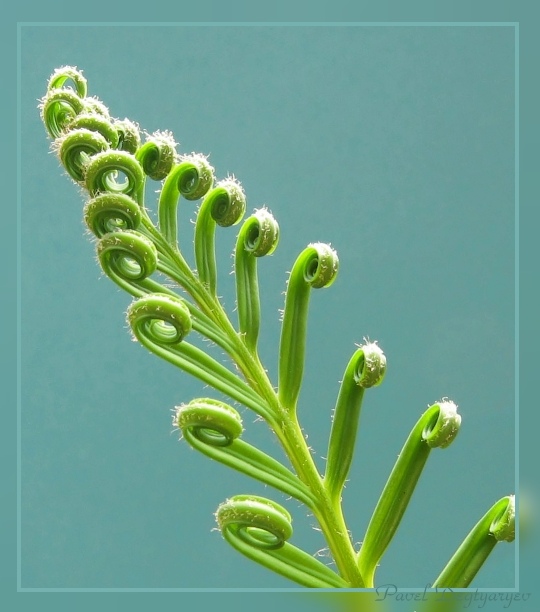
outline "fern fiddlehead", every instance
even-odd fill
[[[374,343],[369,343],[359,348],[350,359],[343,378],[336,404],[329,441],[325,479],[325,484],[334,503],[339,504],[341,493],[351,465],[355,444],[364,389],[381,384],[386,372],[386,359],[381,349]]]
[[[311,288],[318,288],[329,287],[335,280],[338,270],[339,262],[337,254],[329,245],[322,243],[315,243],[307,247],[298,257],[291,272],[287,289],[280,344],[278,393],[280,402],[291,411],[295,411],[303,376],[307,328],[307,315]]]
[[[67,66],[54,71],[40,106],[42,119],[61,162],[69,176],[88,193],[83,220],[96,239],[97,258],[105,274],[135,299],[127,309],[127,320],[134,338],[145,348],[262,417],[274,432],[291,464],[290,468],[242,439],[243,427],[239,411],[219,399],[197,398],[175,409],[174,423],[191,446],[211,458],[301,501],[318,521],[338,571],[333,570],[287,541],[293,536],[290,513],[274,501],[255,495],[235,495],[220,505],[215,516],[224,538],[239,552],[305,587],[373,587],[376,567],[396,531],[432,448],[448,446],[457,433],[461,419],[452,402],[444,400],[431,406],[420,419],[407,440],[377,504],[359,552],[354,549],[342,511],[341,496],[351,465],[365,389],[381,384],[386,372],[386,357],[376,343],[369,342],[358,348],[348,363],[336,401],[324,476],[319,475],[299,423],[297,407],[304,371],[310,289],[328,287],[335,281],[339,264],[337,254],[328,243],[309,244],[296,259],[288,281],[279,347],[278,385],[274,387],[260,361],[257,346],[262,321],[256,260],[275,251],[279,238],[279,225],[267,208],[256,209],[240,226],[234,252],[238,326],[233,325],[217,296],[218,269],[215,254],[216,226],[230,227],[240,223],[246,211],[246,197],[240,183],[231,176],[216,183],[213,169],[204,154],[178,155],[173,134],[161,130],[142,139],[138,125],[129,120],[114,119],[100,99],[88,96],[86,79],[78,69]],[[513,496],[500,499],[476,525],[436,581],[437,586],[468,585],[497,542],[514,538]],[[195,269],[188,265],[178,241],[178,210],[180,199],[202,201],[197,212],[194,235]],[[221,347],[230,362],[226,366],[188,341],[193,332]],[[145,206],[146,180],[162,182],[157,205],[157,226],[151,219]],[[166,276],[183,294],[162,281]]]
[[[312,509],[316,505],[311,491],[291,471],[276,460],[253,446],[240,439],[243,430],[241,417],[235,409],[225,403],[207,398],[193,400],[177,409],[174,421],[189,444],[206,455],[296,498]]]
[[[239,330],[247,347],[254,356],[257,351],[257,343],[260,327],[260,302],[257,272],[257,259],[262,256],[269,255],[276,249],[279,239],[279,225],[271,213],[267,209],[263,208],[256,211],[244,222],[238,235],[235,254],[236,289]]]
[[[246,200],[242,188],[235,179],[227,179],[219,182],[211,191],[206,194],[198,212],[195,228],[195,260],[199,278],[210,294],[216,299],[217,275],[215,255],[215,235],[216,225],[223,227],[233,226],[240,222],[245,213],[246,207]]]
[[[260,496],[236,495],[220,505],[216,513],[216,519],[225,538],[233,547],[246,556],[306,587],[329,588],[347,587],[349,585],[325,565],[310,555],[286,541],[292,536],[292,520],[290,515],[281,505]]]
[[[379,561],[394,535],[410,500],[432,448],[445,448],[454,440],[459,430],[461,418],[454,403],[446,399],[429,407],[420,418],[411,432],[400,453],[378,502],[367,529],[358,557],[358,564],[368,587],[372,587],[374,574]]]
[[[473,528],[432,585],[436,588],[459,588],[467,588],[497,543],[503,541],[512,542],[515,537],[515,498],[512,494],[497,501],[485,514]]]

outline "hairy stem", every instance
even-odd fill
[[[236,364],[249,385],[263,398],[269,407],[269,414],[265,418],[279,440],[299,479],[310,489],[317,501],[312,510],[320,526],[340,574],[351,586],[360,587],[364,586],[356,561],[356,555],[347,530],[340,503],[332,500],[316,467],[296,416],[296,411],[280,403],[277,394],[268,377],[257,358],[242,341],[216,297],[212,296],[196,277],[192,277],[189,288],[191,294],[205,314],[219,326],[230,340],[230,348],[229,355]]]
[[[320,526],[340,574],[352,586],[361,588],[364,584],[356,560],[356,554],[351,542],[342,512],[341,504],[332,500],[316,467],[296,416],[296,412],[288,407],[280,404],[277,394],[265,372],[259,365],[257,360],[240,340],[224,311],[214,311],[214,315],[221,325],[237,338],[235,352],[231,356],[237,364],[248,382],[266,401],[270,407],[271,417],[267,418],[268,423],[275,433],[300,480],[310,489],[317,501],[312,510]]]

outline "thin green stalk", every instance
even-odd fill
[[[411,432],[400,453],[372,515],[358,557],[358,566],[368,588],[374,588],[374,576],[378,563],[392,539],[407,508],[432,448],[438,447],[445,448],[454,440],[459,430],[461,418],[454,403],[446,400],[437,403],[428,408],[420,418]]]
[[[348,583],[352,587],[363,587],[364,583],[356,562],[356,555],[345,522],[340,504],[333,501],[325,488],[324,483],[315,465],[301,429],[294,413],[287,409],[281,408],[283,419],[280,427],[276,433],[298,476],[309,488],[315,496],[318,502],[313,511],[318,521],[340,574]]]
[[[248,383],[264,397],[271,409],[267,420],[278,438],[297,475],[317,500],[313,513],[318,521],[340,574],[351,586],[360,587],[364,584],[356,562],[356,555],[349,536],[340,505],[333,502],[324,485],[323,480],[316,467],[294,411],[280,404],[277,395],[270,382],[266,373],[259,365],[247,348],[239,339],[225,314],[223,319],[219,316],[220,323],[226,330],[233,331],[236,349],[233,356]]]
[[[511,495],[498,500],[485,514],[473,528],[432,585],[435,588],[467,588],[498,542],[505,540],[511,542],[515,537],[515,497]]]

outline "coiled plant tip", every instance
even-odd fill
[[[454,403],[447,399],[434,403],[422,414],[405,443],[372,514],[359,549],[354,546],[341,504],[345,483],[350,474],[364,399],[385,380],[387,360],[377,341],[359,344],[347,363],[335,401],[324,475],[319,474],[299,420],[304,408],[300,401],[306,355],[309,311],[312,289],[328,288],[335,282],[340,264],[336,250],[325,242],[308,243],[293,263],[286,287],[278,351],[278,381],[272,381],[260,359],[258,343],[263,322],[258,271],[259,260],[272,254],[279,244],[280,226],[266,205],[257,207],[244,219],[248,202],[242,185],[233,175],[217,180],[206,155],[179,153],[173,133],[163,129],[147,135],[132,119],[115,119],[102,101],[88,95],[88,82],[79,69],[68,65],[54,71],[38,110],[62,167],[87,197],[83,212],[85,224],[96,242],[97,261],[106,275],[133,298],[126,315],[133,341],[204,384],[225,398],[200,397],[176,407],[173,422],[191,448],[300,502],[313,517],[326,542],[333,568],[294,545],[291,514],[271,499],[253,495],[233,495],[218,507],[215,518],[224,539],[243,555],[306,588],[374,588],[375,572],[398,528],[432,449],[449,447],[459,431],[462,419]],[[434,583],[442,587],[468,587],[497,542],[514,540],[515,504],[513,495],[501,498],[474,527]],[[218,263],[215,252],[215,234],[219,225],[227,235],[239,224],[234,245],[234,275],[238,318],[233,323],[218,296]],[[282,462],[248,442],[239,410],[232,403],[252,411],[268,424],[287,458]],[[178,242],[179,204],[184,199],[190,215],[197,211],[192,244],[186,250]],[[192,343],[195,336],[211,342],[223,352],[223,362]],[[159,183],[154,216],[147,210],[146,198],[154,189],[147,181]],[[324,416],[331,412],[318,405],[309,407]]]

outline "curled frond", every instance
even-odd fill
[[[178,408],[175,417],[175,423],[192,444],[197,441],[207,445],[218,447],[230,446],[241,434],[243,430],[242,421],[238,412],[230,406],[222,402],[208,398],[194,400]]]
[[[315,502],[312,493],[289,469],[273,458],[255,447],[240,439],[243,430],[241,417],[235,409],[221,401],[205,398],[199,398],[177,408],[173,423],[178,426],[189,444],[206,455],[226,465],[298,499],[312,508]]]
[[[81,128],[98,133],[107,141],[111,148],[116,148],[118,144],[118,133],[114,125],[109,118],[99,114],[92,114],[85,112],[83,112],[76,117],[71,123],[69,127],[70,132]]]
[[[408,505],[432,448],[437,447],[445,448],[455,439],[461,420],[455,404],[449,400],[441,400],[428,408],[420,418],[411,432],[401,451],[380,497],[369,524],[358,557],[358,565],[367,587],[372,587],[375,570],[385,550],[395,534]]]
[[[255,354],[260,325],[260,304],[257,267],[257,258],[270,254],[276,249],[279,239],[279,225],[273,216],[265,207],[254,212],[249,218],[245,220],[238,235],[235,252],[235,273],[239,328],[241,335],[251,352]]]
[[[364,388],[368,388],[380,385],[384,378],[386,371],[386,358],[380,347],[374,342],[369,342],[364,345],[356,352],[357,360],[354,374],[354,378],[357,385]]]
[[[83,183],[85,178],[88,166],[92,158],[97,154],[109,150],[109,144],[105,138],[97,131],[92,131],[84,128],[80,128],[75,130],[71,130],[56,140],[53,147],[57,150],[62,164],[72,179],[79,183]]]
[[[103,101],[96,97],[86,97],[84,100],[84,112],[89,114],[98,115],[108,119],[111,119],[108,107],[107,107]]]
[[[220,505],[216,513],[216,519],[224,538],[236,549],[247,557],[284,576],[306,587],[345,587],[349,585],[329,568],[313,557],[288,542],[293,533],[291,515],[280,505],[263,497],[250,495],[236,495]]]
[[[133,295],[138,295],[144,291],[144,281],[156,271],[158,260],[157,250],[152,242],[139,232],[131,230],[123,230],[105,234],[97,243],[96,249],[99,261],[104,272],[119,286]]]
[[[136,157],[140,163],[146,175],[152,179],[158,181],[163,180],[171,170],[173,166],[178,160],[178,155],[176,151],[176,143],[172,133],[168,131],[157,131],[147,137],[146,142],[137,150]]]
[[[335,408],[327,455],[327,466],[325,476],[325,485],[332,499],[338,503],[352,462],[355,447],[361,407],[365,389],[369,387],[377,386],[382,382],[386,369],[386,357],[376,343],[367,343],[356,351],[351,358],[345,370]]]
[[[94,155],[86,168],[85,177],[85,186],[92,197],[104,192],[121,193],[126,194],[140,203],[144,194],[144,174],[141,166],[132,154],[122,151],[110,150]]]
[[[85,108],[84,101],[75,93],[71,90],[53,89],[48,91],[40,103],[40,107],[42,120],[49,135],[53,140],[62,135],[69,127],[71,123]]]
[[[214,178],[214,170],[204,155],[194,154],[182,157],[179,163],[171,169],[163,185],[158,204],[159,229],[171,246],[177,247],[177,216],[178,202],[180,195],[189,200],[197,200],[206,194],[213,184]]]
[[[238,237],[239,245],[248,253],[256,257],[260,257],[272,254],[277,247],[279,240],[279,225],[275,218],[267,208],[262,208],[255,211],[244,223]]]
[[[291,272],[287,288],[281,335],[279,354],[279,378],[278,393],[281,404],[289,410],[295,409],[302,381],[304,368],[308,310],[311,288],[319,288],[328,287],[334,282],[337,275],[339,264],[337,253],[326,243],[312,243],[298,257]]]
[[[513,541],[515,537],[515,495],[509,495],[497,501],[475,525],[433,584],[433,588],[467,588],[489,556],[497,543],[501,541]]]
[[[184,300],[177,296],[163,293],[155,293],[141,297],[128,307],[127,318],[135,338],[144,346],[153,353],[186,372],[196,377],[220,392],[252,409],[262,416],[268,416],[268,407],[254,391],[236,374],[218,362],[202,350],[183,340],[193,327],[193,320],[188,306]]]
[[[246,201],[244,193],[239,183],[231,178],[221,181],[207,193],[198,211],[195,229],[194,246],[197,271],[200,280],[212,295],[216,296],[217,276],[215,254],[215,238],[216,224],[225,227],[237,224],[245,214]]]
[[[427,422],[425,428],[422,433],[422,437],[431,449],[436,447],[445,448],[453,441],[459,430],[461,422],[461,416],[457,411],[457,407],[454,402],[446,400],[442,400],[435,405],[438,407],[437,417],[435,422]]]
[[[136,123],[126,118],[122,120],[114,120],[114,126],[118,135],[118,144],[117,148],[132,154],[135,154],[137,150],[141,145],[141,137],[139,127]]]
[[[47,89],[49,91],[55,89],[65,89],[66,84],[75,86],[73,88],[68,87],[73,91],[81,98],[87,97],[87,81],[81,70],[71,66],[64,66],[59,68],[55,69],[48,82]]]
[[[87,226],[93,234],[99,238],[110,232],[121,230],[137,230],[141,221],[141,213],[139,205],[130,197],[122,193],[101,193],[87,202],[84,208],[84,219]]]
[[[163,294],[154,294],[143,297],[132,303],[128,309],[127,316],[128,322],[136,339],[150,350],[159,354],[161,347],[176,345],[182,342],[192,329],[192,321],[189,310],[182,300]]]

